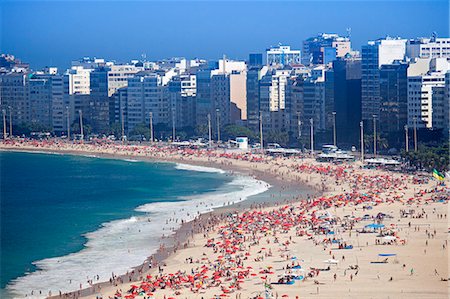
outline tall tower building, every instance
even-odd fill
[[[361,80],[362,96],[362,119],[366,121],[372,120],[374,115],[379,116],[380,110],[380,69],[382,65],[391,64],[396,60],[402,61],[405,57],[406,40],[397,38],[386,38],[368,42],[368,44],[362,47],[362,76]]]

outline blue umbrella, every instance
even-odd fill
[[[383,224],[379,224],[374,223],[364,226],[367,228],[373,228],[377,229],[378,228],[382,228],[386,226]]]

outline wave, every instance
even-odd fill
[[[225,173],[225,171],[221,169],[209,167],[201,166],[197,166],[188,164],[176,163],[176,164],[175,168],[181,170],[196,171],[200,172],[219,173]]]
[[[136,163],[134,162],[141,162],[139,160],[129,159],[123,159],[124,161]]]
[[[81,251],[60,257],[44,259],[34,263],[38,270],[12,281],[7,287],[8,291],[15,297],[23,298],[27,294],[27,298],[44,298],[50,289],[53,295],[63,292],[78,290],[81,283],[83,288],[88,286],[87,280],[92,279],[97,282],[96,276],[99,275],[99,281],[108,281],[113,271],[116,274],[122,274],[141,264],[158,249],[162,235],[168,236],[181,226],[181,222],[193,220],[197,215],[208,212],[215,208],[245,200],[249,197],[264,192],[271,186],[264,182],[245,176],[235,176],[232,181],[224,185],[216,191],[195,196],[185,196],[174,202],[158,202],[145,204],[136,208],[136,211],[143,212],[141,216],[104,223],[98,230],[85,235],[87,242]],[[217,172],[214,168],[190,166],[186,167],[182,163],[178,169]],[[41,289],[43,295],[37,295]],[[34,296],[29,295],[34,289]]]

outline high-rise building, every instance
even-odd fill
[[[304,78],[300,75],[295,76],[291,76],[288,80],[287,88],[286,93],[286,109],[289,116],[289,122],[290,126],[289,130],[294,138],[298,140],[301,138],[302,126],[304,126],[306,119],[304,119],[303,110],[303,91]]]
[[[128,129],[128,87],[124,87],[120,88],[114,93],[112,97],[114,102],[114,123],[119,124],[122,128],[122,124],[123,122],[124,132],[126,134],[128,134],[129,130]]]
[[[178,128],[184,128],[189,127],[193,128],[195,126],[196,104],[195,106],[196,84],[196,76],[191,74],[187,74],[174,77],[172,79],[168,84],[169,95],[171,106],[174,111],[169,111],[174,113],[175,117],[174,125]]]
[[[374,115],[379,116],[380,110],[380,66],[387,64],[392,64],[394,60],[403,61],[405,56],[406,40],[397,38],[386,38],[368,42],[368,44],[362,47],[362,78],[361,82],[362,94],[362,119],[366,121],[371,120]]]
[[[83,118],[86,118],[86,123],[91,125],[94,132],[106,133],[108,130],[110,122],[110,103],[108,91],[108,74],[109,68],[103,67],[99,67],[90,73],[90,107],[89,111],[82,111]]]
[[[415,124],[418,128],[423,128],[434,129],[433,124],[437,124],[433,119],[434,105],[441,105],[439,102],[443,96],[437,95],[438,103],[433,103],[433,92],[442,92],[442,89],[436,89],[436,87],[445,87],[445,77],[446,73],[449,69],[449,62],[444,58],[434,58],[430,60],[424,59],[421,61],[428,62],[429,60],[429,70],[425,69],[415,68],[412,64],[408,72],[408,126],[412,128]],[[419,65],[421,62],[419,59]]]
[[[260,80],[266,73],[268,69],[266,66],[262,67],[254,66],[249,68],[247,72],[246,83],[246,93],[247,115],[247,126],[255,132],[259,130],[259,112],[260,114],[259,94],[260,90],[259,85]]]
[[[28,85],[29,91],[29,109],[30,121],[32,124],[36,124],[49,129],[52,127],[52,100],[51,79],[48,77],[40,77],[33,75],[29,79]]]
[[[69,95],[76,94],[90,94],[90,73],[94,70],[91,68],[85,68],[82,66],[74,66],[67,71],[68,80],[69,86]]]
[[[336,34],[328,34],[324,33],[317,36],[309,38],[303,42],[302,55],[302,63],[305,65],[309,65],[326,64],[333,61],[336,57],[343,57],[347,54],[351,52],[351,40],[347,37],[342,37]]]
[[[162,77],[154,73],[141,73],[131,78],[128,78],[127,98],[128,126],[128,130],[133,130],[137,125],[149,123],[150,116],[150,112],[152,113],[153,121],[153,125],[164,124],[168,125],[172,119],[172,115],[170,109],[167,87],[162,84]]]
[[[279,44],[277,47],[272,47],[266,50],[266,64],[269,66],[273,66],[278,65],[285,66],[297,64],[301,64],[301,59],[300,50],[291,50],[291,47]]]
[[[230,100],[231,104],[230,108],[231,110],[230,119],[230,123],[238,123],[247,119],[247,114],[246,91],[246,84],[247,70],[242,70],[240,71],[234,71],[229,74],[230,79]]]
[[[259,53],[251,53],[253,54],[249,54],[249,58],[248,65],[249,69],[251,67],[257,66],[256,67],[260,66],[259,67],[263,65],[263,55]]]
[[[215,63],[209,63],[209,69],[202,69],[197,72],[196,116],[197,124],[203,126],[207,123],[207,119],[208,113],[211,117],[211,124],[216,127],[216,121],[219,120],[221,125],[226,125],[244,117],[241,112],[246,110],[245,80],[247,67],[245,61],[235,61],[224,58]],[[233,114],[233,120],[231,117]]]
[[[404,127],[407,123],[407,101],[408,97],[407,92],[408,87],[407,78],[407,73],[408,63],[395,61],[393,64],[386,65],[382,65],[380,71],[380,133],[386,134],[390,145],[399,144],[403,142],[404,138],[403,137]]]
[[[411,39],[407,41],[406,46],[406,55],[411,58],[437,58],[450,57],[450,38],[438,38],[434,36],[430,38],[421,38]]]
[[[259,104],[264,128],[270,130],[276,130],[289,131],[289,117],[288,112],[286,109],[286,97],[288,81],[292,70],[278,69],[270,69],[261,79],[259,85]]]
[[[217,117],[217,112],[219,115],[218,120],[221,126],[222,125],[230,124],[231,120],[231,115],[230,86],[230,76],[226,73],[222,74],[216,74],[211,77],[211,89],[212,109],[211,114],[212,118],[212,123],[216,125]]]
[[[14,126],[29,123],[30,119],[30,110],[28,92],[28,74],[26,73],[13,72],[0,75],[0,103],[1,109],[5,111],[5,113],[10,113],[12,117],[12,122]],[[9,117],[7,121],[9,122]]]
[[[359,136],[359,123],[361,120],[361,59],[358,57],[349,57],[345,58],[340,58],[333,62],[333,109],[330,113],[335,112],[337,141],[340,144],[344,143],[351,144],[358,144]],[[328,123],[327,128],[332,130],[333,123]],[[326,116],[330,115],[329,109]],[[329,81],[327,77],[325,81]]]
[[[211,87],[211,70],[207,69],[199,70],[196,75],[197,84],[196,99],[196,126],[203,126],[207,125],[208,120],[206,119],[209,113],[211,116],[212,110]]]
[[[444,129],[448,126],[445,122],[446,119],[445,114],[446,114],[445,107],[445,83],[444,86],[438,86],[432,87],[432,128],[435,129]]]
[[[326,130],[325,122],[326,118],[325,111],[325,82],[324,77],[320,77],[316,79],[308,78],[304,82],[303,86],[304,90],[303,99],[303,118],[308,121],[313,118],[315,132],[324,131]],[[308,136],[310,135],[310,127],[308,122],[308,125],[303,127],[304,134]]]

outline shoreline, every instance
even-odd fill
[[[146,258],[146,260],[141,264],[129,268],[135,273],[133,277],[136,282],[141,271],[146,268],[146,270],[153,269],[148,267],[150,260],[158,265],[163,264],[165,260],[169,259],[179,248],[180,244],[186,243],[192,234],[194,225],[204,223],[211,217],[220,217],[227,213],[235,212],[240,213],[253,208],[256,204],[259,207],[275,207],[283,203],[287,203],[293,199],[285,198],[260,202],[252,200],[252,198],[263,196],[268,193],[276,193],[299,188],[293,181],[286,182],[267,174],[266,172],[255,169],[254,170],[234,165],[219,164],[212,161],[196,161],[181,159],[162,159],[150,157],[134,156],[131,157],[126,155],[87,151],[22,148],[8,148],[0,147],[0,152],[10,152],[63,155],[69,155],[92,158],[109,159],[124,161],[130,160],[151,163],[159,163],[180,164],[205,167],[219,169],[225,171],[226,175],[237,176],[248,176],[263,182],[270,184],[269,189],[256,195],[251,195],[246,200],[233,203],[230,205],[216,207],[211,211],[202,213],[192,220],[182,223],[180,227],[167,236],[161,236],[160,243],[164,246]],[[77,296],[86,296],[92,294],[92,289],[109,285],[109,281],[97,281],[92,286],[84,288],[79,292],[75,290],[66,294],[77,294]],[[303,185],[300,192],[296,190],[296,196],[318,196],[317,190],[315,192],[307,185]],[[124,281],[129,278],[129,274],[122,273],[118,275]],[[58,297],[54,293],[52,297],[45,296],[45,297],[52,298]],[[28,296],[28,298],[33,298],[33,296]]]
[[[87,294],[78,292],[53,298],[136,298],[216,298],[220,297],[253,298],[264,295],[264,289],[274,298],[318,297],[323,298],[365,297],[388,298],[448,298],[450,287],[448,240],[449,189],[447,180],[439,184],[429,175],[392,172],[379,169],[364,169],[358,162],[335,165],[302,158],[277,158],[248,154],[240,155],[214,151],[175,149],[168,147],[124,146],[107,144],[101,145],[74,145],[77,150],[90,148],[97,152],[121,152],[135,161],[139,155],[148,155],[159,160],[173,160],[201,162],[203,166],[213,167],[217,164],[221,166],[245,168],[251,174],[261,172],[288,185],[306,184],[324,192],[302,201],[289,198],[281,205],[276,204],[276,193],[269,198],[274,204],[269,207],[254,205],[235,213],[204,213],[199,221],[192,221],[185,232],[187,242],[156,267],[126,277],[139,278],[136,282],[115,278],[101,288],[91,289]],[[43,146],[71,148],[63,143],[51,142],[30,142],[31,146],[41,150]],[[299,277],[294,267],[303,273]],[[369,230],[372,225],[378,229]]]

